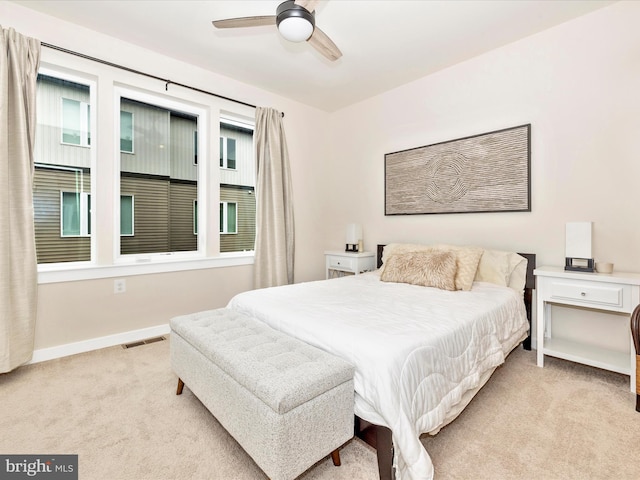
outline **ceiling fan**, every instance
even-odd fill
[[[315,25],[315,7],[320,0],[286,0],[277,7],[276,15],[244,17],[216,20],[211,23],[217,28],[235,28],[276,25],[281,35],[289,41],[298,42],[307,41],[319,52],[329,60],[334,61],[341,57],[342,53],[329,37]]]

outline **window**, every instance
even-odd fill
[[[197,131],[195,131],[194,134],[194,165],[197,165],[198,163],[198,138]]]
[[[232,169],[236,169],[236,140],[232,138],[220,137],[220,167],[225,168]]]
[[[220,202],[220,233],[225,234],[233,234],[237,233],[237,204],[229,202]]]
[[[61,203],[60,207],[61,213],[61,224],[60,228],[61,232],[61,237],[74,236],[89,236],[91,232],[90,229],[90,195],[85,192],[75,192],[61,191]]]
[[[194,200],[193,205],[193,227],[194,235],[198,235],[198,213],[197,200]]]
[[[91,133],[92,97],[95,92],[95,84],[83,78],[42,69],[37,79],[37,120],[34,153],[35,164],[33,190],[35,235],[38,263],[88,262],[92,258],[91,225],[91,205],[93,149],[91,142]]]
[[[157,93],[157,82],[112,71],[107,74],[87,60],[88,73],[73,71],[69,65],[60,68],[47,64],[41,64],[37,86],[37,121],[34,151],[35,169],[33,190],[36,246],[39,266],[39,281],[43,283],[133,274],[251,264],[251,255],[219,255],[223,253],[252,252],[255,239],[255,171],[253,147],[253,109],[239,106],[237,112],[215,116],[225,102],[201,93],[182,90]],[[218,168],[210,155],[218,137],[224,137],[221,148],[223,168]],[[212,120],[220,123],[219,135],[210,136]],[[113,148],[96,149],[98,137],[102,146],[112,142]],[[220,212],[222,232],[215,232]],[[224,201],[222,211],[214,207]]]
[[[62,137],[61,142],[65,144],[83,146],[90,146],[90,124],[89,105],[85,102],[66,98],[62,98]],[[79,86],[79,90],[84,90],[84,86]]]
[[[198,130],[198,116],[179,109],[188,107],[174,103],[170,105],[158,97],[131,92],[120,97],[121,125],[121,147],[119,180],[120,184],[120,196],[135,195],[135,218],[133,204],[121,204],[120,223],[123,234],[120,238],[120,255],[143,255],[198,251],[198,239],[194,232],[193,217],[193,202],[198,198],[198,165],[194,165],[195,149],[194,139]],[[136,138],[135,157],[126,153],[123,137]]]
[[[120,148],[121,152],[128,153],[133,153],[133,141],[134,143],[133,136],[134,129],[133,126],[133,114],[130,112],[120,110]]]
[[[240,252],[253,251],[255,247],[255,223],[256,211],[255,188],[255,178],[256,172],[253,139],[253,123],[237,116],[224,115],[220,124],[220,143],[221,165],[229,166],[230,160],[233,168],[220,168],[220,252]]]
[[[120,200],[120,236],[134,236],[134,197],[130,195],[121,195]]]

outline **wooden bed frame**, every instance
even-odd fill
[[[393,468],[393,448],[392,433],[390,429],[386,427],[373,424],[355,416],[355,435],[376,449],[377,453],[377,458],[380,480],[391,480],[395,479]],[[529,335],[523,342],[523,348],[526,350],[531,350],[531,331],[532,309],[532,293],[535,288],[535,278],[533,272],[535,268],[536,258],[535,254],[518,253],[528,260],[526,279],[524,293],[524,300],[529,327]],[[377,268],[382,267],[382,253],[385,245],[377,245]]]

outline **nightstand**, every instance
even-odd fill
[[[534,270],[537,280],[536,290],[537,300],[537,365],[543,368],[545,355],[556,357],[624,374],[630,376],[631,391],[635,393],[635,353],[629,330],[630,353],[618,352],[599,347],[551,337],[551,306],[554,304],[567,307],[576,307],[600,312],[604,314],[613,312],[622,314],[629,318],[633,310],[640,302],[640,274],[634,273],[615,272],[611,274],[587,273],[566,271],[561,267],[539,267]],[[603,321],[607,321],[606,315],[602,315]]]
[[[340,251],[325,251],[326,265],[326,279],[333,278],[347,274],[352,274],[357,275],[364,272],[375,270],[375,254],[372,252],[353,253]]]

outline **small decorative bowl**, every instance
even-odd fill
[[[614,263],[602,262],[596,262],[595,267],[595,268],[598,273],[602,273],[609,274],[613,272]]]

